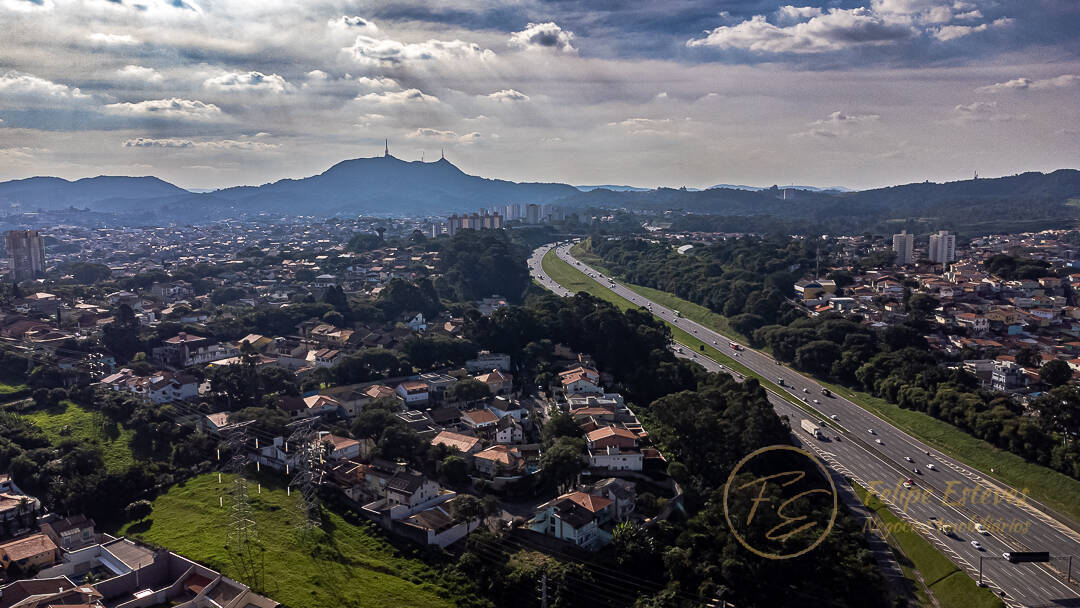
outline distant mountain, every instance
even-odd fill
[[[21,212],[75,208],[116,215],[124,221],[145,223],[192,222],[266,211],[294,215],[372,214],[377,215],[442,215],[513,203],[553,203],[572,208],[616,208],[657,211],[678,210],[697,216],[740,218],[743,225],[759,225],[744,218],[776,218],[787,222],[784,228],[795,231],[811,225],[835,233],[875,229],[892,230],[907,224],[911,230],[1006,227],[1072,226],[1080,211],[1069,199],[1080,199],[1080,170],[1061,170],[1046,174],[1032,172],[1003,178],[958,181],[941,184],[926,182],[857,192],[803,187],[758,189],[744,186],[719,186],[704,190],[661,188],[650,190],[627,186],[574,186],[558,183],[520,183],[468,175],[445,159],[434,162],[406,161],[387,156],[341,161],[318,175],[299,179],[286,179],[258,186],[240,186],[204,193],[185,190],[154,177],[102,176],[71,181],[52,177],[38,177],[0,183],[0,214],[11,213],[15,204]]]
[[[125,201],[139,201],[191,194],[185,190],[155,177],[100,176],[72,181],[54,177],[36,177],[0,183],[0,209],[10,209],[12,204],[18,204],[21,210],[45,209],[49,210],[67,208],[72,206],[98,208],[103,201],[113,201],[120,205]]]
[[[787,186],[778,186],[782,189],[787,189],[804,190],[814,192],[850,192],[851,190],[847,188],[839,186],[829,187],[820,187],[797,185],[789,185]],[[706,189],[728,189],[757,191],[770,189],[772,187],[761,187],[741,185],[725,184],[717,184]]]
[[[580,185],[574,187],[583,192],[587,192],[598,189],[603,189],[613,191],[650,191],[650,188],[637,187],[622,185]]]
[[[287,179],[256,187],[244,186],[215,191],[212,196],[232,202],[240,208],[298,212],[302,213],[437,214],[477,210],[484,207],[514,203],[547,203],[579,191],[567,184],[545,183],[520,183],[468,175],[445,159],[435,162],[405,161],[392,157],[350,159],[339,163],[319,175],[301,179]]]

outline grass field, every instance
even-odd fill
[[[24,415],[39,427],[54,445],[68,438],[99,443],[103,449],[105,463],[108,471],[122,471],[128,468],[134,461],[129,444],[133,432],[121,427],[111,434],[103,427],[104,418],[70,401],[62,401],[59,407],[35,411]]]
[[[881,417],[909,434],[966,464],[985,473],[993,469],[991,476],[1015,488],[1028,490],[1027,496],[1080,523],[1080,481],[1042,466],[1025,461],[1020,457],[979,439],[952,425],[921,412],[905,410],[869,394],[815,379],[838,394]],[[679,310],[682,315],[733,339],[741,341],[746,340],[728,327],[726,318],[698,305],[681,299],[669,293],[645,287],[622,283],[627,287],[639,294],[667,307]],[[589,251],[584,240],[571,251],[576,255],[582,253],[582,261],[590,264],[598,258]]]
[[[988,589],[978,587],[974,581],[917,532],[905,525],[882,503],[874,496],[869,496],[864,488],[853,483],[854,489],[864,504],[877,515],[891,533],[887,537],[888,542],[899,555],[902,567],[906,561],[917,570],[941,608],[1000,608],[1004,603]]]
[[[296,495],[289,497],[282,487],[269,488],[265,484],[260,495],[252,482],[250,491],[259,541],[263,549],[263,584],[256,589],[291,608],[311,608],[340,607],[359,608],[391,606],[434,607],[454,606],[450,592],[436,583],[439,579],[436,570],[396,549],[365,523],[351,523],[338,514],[327,511],[323,529],[312,532],[310,537],[301,539],[293,527],[296,517]],[[248,584],[256,583],[231,558],[225,548],[229,505],[227,495],[224,509],[219,506],[219,495],[229,488],[231,477],[225,476],[223,485],[218,485],[217,474],[207,474],[175,486],[154,501],[154,512],[146,521],[126,524],[119,533],[160,545]]]

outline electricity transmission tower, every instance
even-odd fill
[[[320,475],[319,466],[322,462],[322,450],[315,428],[316,418],[310,418],[290,423],[293,432],[286,443],[286,451],[297,455],[292,470],[293,476],[289,484],[290,491],[295,488],[301,495],[298,503],[300,516],[297,526],[302,535],[321,525],[321,511],[317,495],[317,487]]]
[[[226,440],[229,459],[224,468],[233,477],[229,490],[229,505],[226,547],[237,566],[246,576],[251,587],[262,588],[263,576],[262,549],[258,542],[257,527],[250,501],[248,482],[246,476],[249,457],[247,450],[249,439],[247,428],[252,422],[246,422],[237,425],[228,431]]]

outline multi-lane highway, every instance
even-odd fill
[[[694,335],[721,354],[731,357],[772,383],[783,379],[783,390],[824,416],[814,416],[770,390],[769,398],[779,414],[789,417],[796,437],[835,470],[876,491],[901,518],[912,525],[976,580],[981,563],[983,582],[1013,606],[1080,606],[1080,587],[1076,583],[1080,569],[1080,535],[1024,497],[1022,493],[972,469],[926,445],[864,409],[839,396],[823,396],[820,385],[761,352],[743,346],[733,349],[728,338],[645,298],[569,255],[569,243],[555,248],[558,256],[611,292],[649,310],[658,317]],[[573,295],[546,275],[540,262],[552,244],[535,250],[528,261],[533,277],[546,288],[564,296]],[[1001,557],[1007,551],[1049,551],[1054,558],[1047,564],[1012,564]],[[825,418],[825,440],[813,439],[799,428],[799,420]],[[701,353],[683,352],[712,371],[730,371]],[[931,518],[954,525],[955,533],[947,536],[937,530]],[[1071,583],[1067,582],[1072,564],[1069,556],[1076,556]],[[977,532],[975,524],[980,522],[989,533]],[[901,485],[910,478],[912,488]]]

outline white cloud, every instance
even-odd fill
[[[356,83],[361,87],[367,90],[380,91],[401,89],[401,85],[395,79],[386,77],[364,77],[356,78]]]
[[[109,104],[104,107],[105,111],[113,114],[141,118],[151,118],[172,119],[194,121],[213,121],[225,119],[225,113],[216,105],[196,100],[191,100],[176,98],[167,99],[147,100],[139,102],[126,102]]]
[[[737,49],[767,53],[813,53],[838,50],[857,46],[890,44],[914,36],[917,32],[907,19],[879,15],[866,8],[833,9],[808,21],[784,28],[768,22],[764,15],[757,15],[748,20],[733,26],[721,26],[709,31],[704,38],[690,39],[686,44],[691,47],[713,47],[723,49]]]
[[[777,11],[777,20],[783,24],[791,24],[801,22],[823,14],[823,9],[816,7],[797,7],[790,5],[780,7]]]
[[[220,140],[200,141],[172,138],[139,138],[125,140],[122,147],[146,148],[195,148],[221,150],[235,149],[240,150],[266,151],[278,148],[280,144],[273,144],[261,142],[241,140]]]
[[[508,102],[529,101],[530,97],[514,89],[504,89],[486,95],[487,98],[502,102]]]
[[[1012,90],[1048,90],[1072,87],[1080,85],[1080,75],[1065,74],[1054,78],[1044,79],[1017,78],[1012,80],[978,88],[977,91],[988,92],[994,93]]]
[[[96,44],[101,44],[111,46],[128,46],[140,44],[140,40],[132,36],[124,34],[91,33],[87,37],[90,41]]]
[[[477,132],[473,132],[460,135],[454,131],[448,130],[440,130],[429,128],[419,128],[408,135],[411,138],[417,138],[442,142],[467,144],[474,143],[480,139],[481,135]]]
[[[434,96],[426,94],[417,89],[408,89],[402,91],[380,92],[375,92],[357,96],[354,100],[362,102],[369,102],[381,105],[399,105],[421,103],[439,103],[439,99]]]
[[[512,33],[509,42],[512,46],[528,49],[547,49],[558,52],[573,54],[577,54],[577,49],[573,47],[572,42],[575,35],[571,32],[563,29],[554,22],[534,23],[529,22],[524,30]]]
[[[343,50],[357,62],[366,65],[393,65],[410,61],[445,61],[459,59],[486,60],[495,57],[495,53],[476,44],[458,40],[445,41],[432,39],[421,43],[406,43],[386,38],[376,38],[365,35],[358,35],[352,46]]]
[[[206,88],[222,92],[236,91],[243,92],[255,91],[281,93],[291,86],[284,78],[276,74],[265,74],[255,71],[244,73],[230,72],[206,79],[202,85]]]
[[[128,80],[157,83],[163,81],[163,76],[153,68],[130,64],[115,71],[118,77]]]
[[[879,121],[881,115],[873,114],[846,114],[841,111],[835,111],[826,118],[813,121],[807,124],[809,130],[794,134],[798,137],[816,137],[833,138],[849,136],[859,132],[860,126]]]
[[[941,41],[948,41],[963,37],[975,33],[983,32],[993,28],[999,28],[1008,26],[1012,24],[1014,20],[1010,18],[999,18],[989,23],[985,23],[975,26],[953,25],[949,25],[938,28],[932,32],[933,36]]]
[[[327,25],[332,28],[344,30],[353,30],[351,31],[361,30],[373,34],[379,31],[375,23],[369,20],[356,16],[342,16],[340,17],[328,20]]]
[[[33,106],[66,106],[74,102],[81,102],[90,100],[90,96],[82,93],[80,89],[57,83],[26,73],[11,71],[0,76],[0,105],[5,105],[5,102],[16,102],[22,105]]]
[[[1025,115],[1016,115],[999,112],[997,102],[974,102],[970,104],[962,104],[954,106],[954,110],[957,119],[961,122],[1004,122],[1016,120],[1025,120],[1029,117]]]

